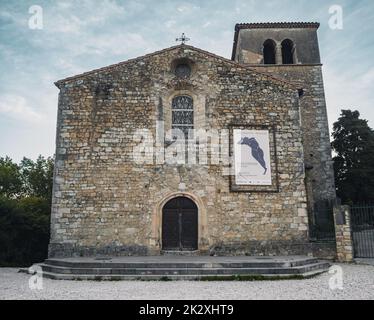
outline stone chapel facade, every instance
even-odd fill
[[[232,60],[227,59],[188,45],[183,44],[56,82],[60,90],[59,101],[49,257],[145,255],[159,255],[165,252],[191,251],[203,255],[285,255],[308,254],[313,253],[312,234],[316,224],[323,225],[332,218],[332,211],[318,209],[335,200],[335,192],[326,107],[317,36],[318,23],[267,23],[263,24],[240,24],[236,26]],[[183,160],[189,157],[186,146],[178,149],[172,129],[180,129],[184,136],[189,130],[218,133],[219,149],[209,148],[215,138],[196,139],[189,135],[194,150],[207,149],[205,162],[200,156],[189,162],[165,162],[165,155],[183,154]],[[239,149],[261,176],[267,174],[268,181],[252,180],[243,184],[238,182],[233,166],[237,166],[234,153]],[[265,148],[250,137],[248,146],[238,146],[235,133],[266,134]]]

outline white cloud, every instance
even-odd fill
[[[28,22],[28,19],[27,19],[22,15],[18,13],[15,13],[4,10],[6,9],[1,8],[0,15],[0,29],[4,28],[6,25],[11,24],[15,26],[16,27],[26,27]]]
[[[60,58],[56,59],[55,64],[57,66],[62,70],[64,70],[64,73],[67,74],[74,75],[82,73],[86,71],[81,67],[75,63],[74,63],[72,58],[66,57],[67,58],[63,57],[65,58]]]
[[[190,13],[190,12],[195,10],[199,10],[200,8],[199,6],[195,6],[190,4],[182,4],[177,7],[177,11],[181,13]]]
[[[175,26],[176,25],[176,21],[174,20],[169,20],[165,22],[165,26],[168,28],[171,28]]]
[[[93,35],[85,39],[86,41],[84,48],[84,52],[93,52],[96,54],[104,56],[107,55],[128,55],[135,51],[139,51],[139,49],[144,52],[150,44],[149,42],[145,40],[141,34],[128,32],[130,33],[116,33],[109,35],[105,34]]]
[[[121,6],[115,1],[109,0],[105,0],[94,4],[90,1],[84,0],[77,3],[67,1],[58,3],[57,7],[48,11],[44,15],[45,19],[47,22],[45,28],[44,28],[47,33],[69,33],[73,35],[79,35],[80,33],[88,31],[90,27],[102,24],[114,18],[124,16],[137,8],[130,1],[128,10]]]
[[[54,16],[52,21],[47,25],[46,24],[46,29],[50,32],[67,33],[76,34],[76,35],[80,34],[81,31],[82,33],[82,27],[83,27],[88,24],[74,15],[71,15],[67,17],[65,17],[61,15],[56,15],[58,16]]]
[[[63,10],[68,9],[70,9],[72,7],[72,3],[67,1],[66,2],[64,1],[59,1],[57,4],[58,8]]]
[[[326,66],[324,70],[324,79],[326,91],[326,97],[329,116],[329,121],[331,126],[336,121],[340,114],[342,109],[350,109],[359,110],[362,118],[369,120],[369,125],[373,128],[374,120],[374,115],[372,111],[374,98],[374,93],[372,89],[372,84],[374,80],[374,67],[370,68],[367,72],[358,76],[353,81],[351,73],[345,74]]]
[[[361,78],[361,85],[362,85],[367,89],[371,89],[372,91],[372,87],[374,82],[374,67],[371,67],[366,73],[365,72]]]
[[[180,6],[176,9],[180,12],[185,12],[189,10],[189,7],[187,6]]]
[[[9,118],[17,120],[20,120],[33,123],[39,123],[43,121],[45,117],[37,112],[31,107],[27,103],[26,99],[24,97],[15,95],[5,95],[0,97],[0,113]]]

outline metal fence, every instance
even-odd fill
[[[354,254],[356,258],[374,258],[374,205],[352,205],[351,208],[351,224],[352,234],[354,249]]]
[[[322,200],[315,203],[313,212],[314,214],[311,220],[312,222],[310,226],[310,235],[312,240],[319,241],[335,241],[335,227],[334,222],[333,209],[336,204],[336,201],[326,200]]]

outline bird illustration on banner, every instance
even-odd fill
[[[255,138],[251,138],[245,137],[244,139],[243,137],[239,143],[241,145],[246,145],[250,147],[253,158],[260,164],[265,171],[264,171],[263,175],[266,175],[268,169],[266,163],[264,159],[264,152],[261,148],[258,142]]]

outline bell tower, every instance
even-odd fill
[[[333,166],[331,152],[330,137],[323,81],[322,69],[317,32],[320,23],[299,22],[291,23],[258,23],[236,24],[232,56],[232,60],[252,67],[258,71],[268,73],[296,84],[300,87],[300,110],[303,134],[305,173],[305,180],[307,193],[310,230],[310,239],[323,240],[333,237],[334,229],[332,207],[336,200]]]

